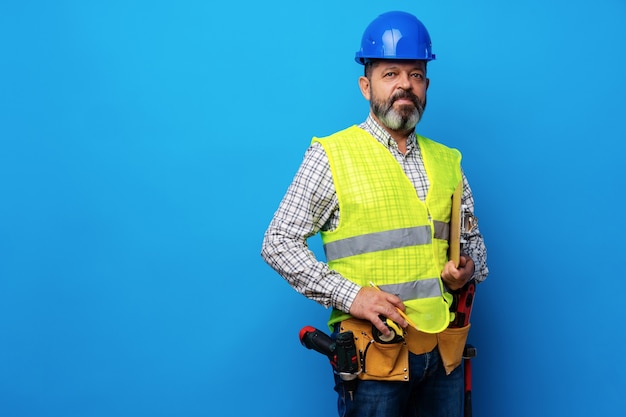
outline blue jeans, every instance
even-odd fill
[[[409,382],[359,381],[352,399],[346,390],[343,381],[335,374],[335,390],[338,394],[338,409],[340,417],[461,417],[463,413],[464,379],[462,366],[457,367],[450,375],[446,375],[437,347],[431,352],[419,355],[409,354],[409,370],[410,378]]]

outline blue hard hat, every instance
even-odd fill
[[[370,59],[402,59],[431,61],[435,59],[435,54],[432,53],[432,45],[429,33],[421,21],[411,14],[399,11],[392,11],[380,15],[367,26],[362,37],[360,50],[356,52],[355,61],[363,65]]]

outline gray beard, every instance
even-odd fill
[[[421,118],[425,109],[426,99],[423,104],[419,99],[411,93],[398,94],[392,97],[389,101],[385,102],[374,97],[370,88],[371,102],[371,108],[373,113],[383,125],[392,130],[399,131],[413,130]],[[394,101],[401,97],[410,98],[414,103],[415,107],[403,106],[398,111],[393,106]]]
[[[382,115],[377,115],[378,119],[387,127],[392,130],[398,131],[402,131],[411,130],[415,128],[420,119],[420,115],[417,109],[415,109],[409,114],[401,114],[394,109],[392,108]]]

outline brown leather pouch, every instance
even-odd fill
[[[408,348],[405,342],[401,341],[396,343],[380,343],[374,340],[372,332],[372,324],[368,321],[351,318],[341,322],[340,325],[341,332],[352,330],[354,335],[358,358],[361,368],[360,379],[365,380],[404,381],[409,381],[408,362]]]
[[[448,328],[437,335],[439,352],[447,374],[449,374],[462,362],[463,352],[469,331],[470,325],[469,323],[467,326],[459,328]]]
[[[405,339],[410,352],[417,355],[426,353],[432,351],[437,345],[437,334],[430,334],[419,331],[409,325],[405,330]]]

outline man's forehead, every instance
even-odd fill
[[[405,67],[420,68],[422,69],[426,67],[426,62],[423,60],[377,60],[375,63],[376,66],[391,67]]]

